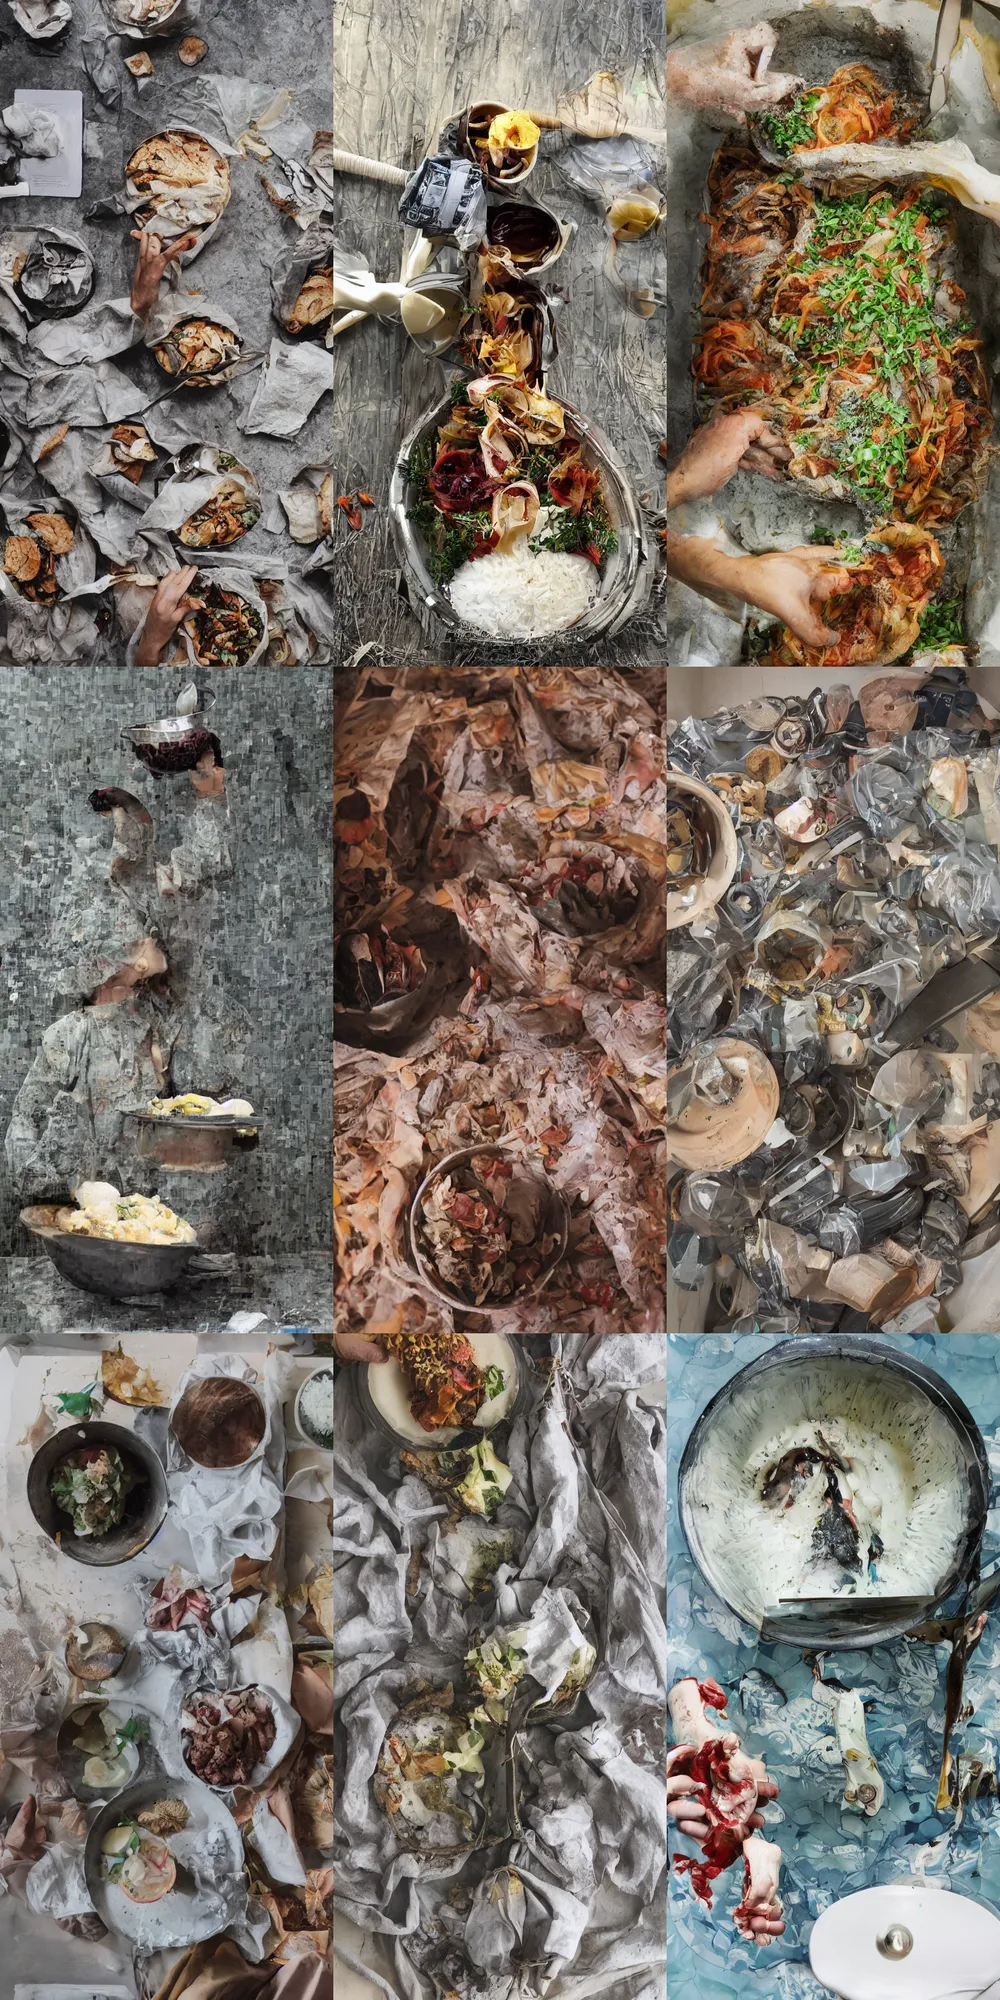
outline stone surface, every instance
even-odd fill
[[[218,933],[212,951],[220,988],[251,1020],[244,1088],[264,1126],[260,1148],[239,1168],[238,1200],[230,1203],[223,1247],[242,1253],[281,1256],[322,1249],[328,1241],[331,1004],[330,995],[330,680],[325,669],[255,669],[218,674],[215,716],[225,758],[233,875],[216,888]],[[9,669],[0,676],[0,780],[7,880],[0,917],[0,1131],[48,1024],[59,1014],[57,941],[75,842],[111,838],[111,823],[91,812],[87,796],[94,787],[122,785],[147,805],[156,821],[158,854],[167,858],[189,824],[194,793],[186,776],[153,779],[118,742],[120,727],[172,712],[179,676],[158,668],[136,673],[107,666],[85,670]],[[17,1193],[6,1176],[0,1184],[0,1252],[27,1248],[17,1220]],[[218,1176],[181,1176],[192,1186]]]

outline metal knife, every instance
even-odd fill
[[[951,61],[960,41],[963,19],[972,19],[972,0],[941,0],[936,27],[932,63],[932,77],[929,96],[929,112],[931,116],[943,108],[948,96]]]
[[[891,1051],[912,1046],[924,1040],[930,1031],[941,1026],[967,1007],[981,1001],[1000,987],[1000,940],[994,940],[966,958],[936,974],[922,991],[900,1013],[879,1040],[879,1050]]]

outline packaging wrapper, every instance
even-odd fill
[[[214,564],[206,560],[199,565],[201,585],[210,583],[237,595],[261,617],[263,630],[261,638],[243,665],[247,667],[256,665],[266,654],[269,641],[269,620],[268,607],[253,577],[249,572],[224,563]],[[134,582],[118,596],[119,617],[130,632],[125,663],[132,667],[141,638],[146,615],[156,587],[153,580],[141,584]],[[190,618],[186,617],[161,655],[160,664],[164,666],[189,666],[207,671],[224,671],[223,665],[201,661],[196,652],[192,633],[189,629]],[[153,564],[157,578],[176,567],[175,563]],[[198,595],[200,586],[198,582],[192,588],[192,594]]]
[[[334,245],[332,231],[325,223],[315,222],[302,235],[284,249],[271,269],[271,293],[275,315],[286,332],[293,331],[290,322],[304,285],[312,274],[332,268]],[[302,332],[312,338],[319,338],[332,348],[332,327],[334,315],[332,311],[324,321]]]
[[[248,410],[241,421],[240,428],[244,433],[261,433],[280,438],[296,437],[323,393],[333,390],[333,357],[321,347],[308,343],[293,346],[272,337],[265,367]]]
[[[130,14],[135,0],[103,0],[104,11],[114,31],[131,39],[145,41],[175,34],[182,28],[191,28],[198,22],[200,15],[200,0],[175,0],[168,10],[155,19],[131,19]]]
[[[7,0],[11,10],[18,24],[32,40],[48,41],[62,33],[72,20],[72,7],[69,0]]]
[[[50,318],[41,300],[25,302],[15,288],[14,273],[20,260],[25,259],[39,236],[76,254],[74,262],[82,277],[79,294],[79,311],[85,308],[94,289],[95,271],[93,254],[79,236],[48,224],[39,223],[32,227],[5,232],[0,238],[0,324],[17,339],[26,339],[29,329]],[[74,317],[71,293],[60,309],[59,317]]]
[[[648,841],[655,860],[662,852],[666,765],[655,712],[640,693],[599,669],[492,674],[486,700],[474,674],[402,673],[390,696],[361,693],[341,721],[335,772],[335,852],[343,929],[364,929],[385,914],[419,867],[423,897],[453,912],[469,940],[473,978],[398,1054],[337,1047],[338,1124],[335,1223],[340,1265],[337,1305],[350,1329],[443,1310],[415,1294],[404,1245],[410,1197],[433,1162],[476,1143],[512,1142],[525,1165],[563,1190],[571,1205],[569,1251],[538,1297],[518,1300],[494,1325],[512,1333],[562,1327],[639,1333],[662,1325],[662,1149],[664,1122],[662,951],[655,923],[644,934],[648,959],[636,966],[542,925],[516,886],[523,869],[567,833],[580,842]]]
[[[159,345],[175,326],[190,320],[207,320],[232,332],[242,343],[242,335],[237,321],[222,305],[203,293],[167,292],[161,288],[160,299],[145,324],[143,335],[146,347],[152,349]],[[212,386],[231,380],[240,366],[241,357],[237,356],[232,362],[212,373]],[[167,377],[183,388],[184,376]]]
[[[140,193],[132,181],[126,178],[126,193],[120,204],[122,212],[135,219],[137,227],[144,227],[168,243],[189,232],[192,228],[197,230],[197,242],[174,262],[182,268],[191,263],[215,234],[228,205],[229,194],[219,209],[216,196],[208,197],[207,208],[215,213],[207,213],[204,221],[191,222],[184,218],[191,213],[191,197],[195,191],[187,188],[178,190],[183,211],[172,216],[162,208],[144,224],[139,213],[146,208],[150,199],[148,194]],[[232,150],[214,134],[185,123],[179,118],[162,129],[167,132],[191,133],[224,157]]]
[[[189,446],[175,462],[175,468],[138,523],[139,531],[164,530],[176,536],[185,523],[209,501],[223,481],[235,481],[242,489],[245,496],[259,506],[262,500],[255,476],[219,446],[206,443]],[[178,544],[178,559],[184,562],[197,559],[208,551]],[[223,465],[220,461],[229,457],[235,460],[231,465]]]
[[[278,496],[286,517],[290,536],[299,545],[311,545],[331,538],[333,499],[333,468],[323,465],[304,467],[296,474],[291,486],[280,491]]]
[[[69,368],[83,362],[101,361],[129,351],[143,339],[143,323],[133,312],[128,298],[123,298],[90,305],[67,321],[47,322],[35,327],[27,337],[28,346],[48,360]]]

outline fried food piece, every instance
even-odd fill
[[[329,316],[334,309],[333,270],[332,266],[312,273],[305,282],[286,321],[288,331],[297,333],[317,324]]]
[[[40,536],[53,555],[60,556],[69,552],[74,542],[74,532],[68,521],[63,516],[42,512],[26,515],[28,524],[36,534]]]
[[[19,582],[30,582],[37,576],[42,564],[42,555],[34,539],[26,536],[12,535],[6,538],[4,556],[4,566],[7,573]]]

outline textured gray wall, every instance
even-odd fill
[[[230,1250],[274,1256],[319,1250],[328,1243],[330,1204],[331,892],[331,677],[326,669],[251,669],[215,675],[217,724],[226,765],[234,876],[220,891],[223,981],[254,1022],[245,1091],[266,1124],[260,1148],[241,1170],[239,1211],[231,1221]],[[180,837],[193,795],[187,776],[154,781],[118,742],[121,726],[171,713],[180,675],[158,669],[137,673],[105,665],[96,669],[7,669],[0,673],[0,823],[3,851],[0,921],[0,1132],[46,1026],[64,1008],[55,1002],[51,920],[74,840],[111,827],[88,808],[87,795],[97,786],[122,785],[148,804],[157,825],[157,853],[164,858]],[[28,1252],[12,1187],[0,1177],[0,1253]]]

